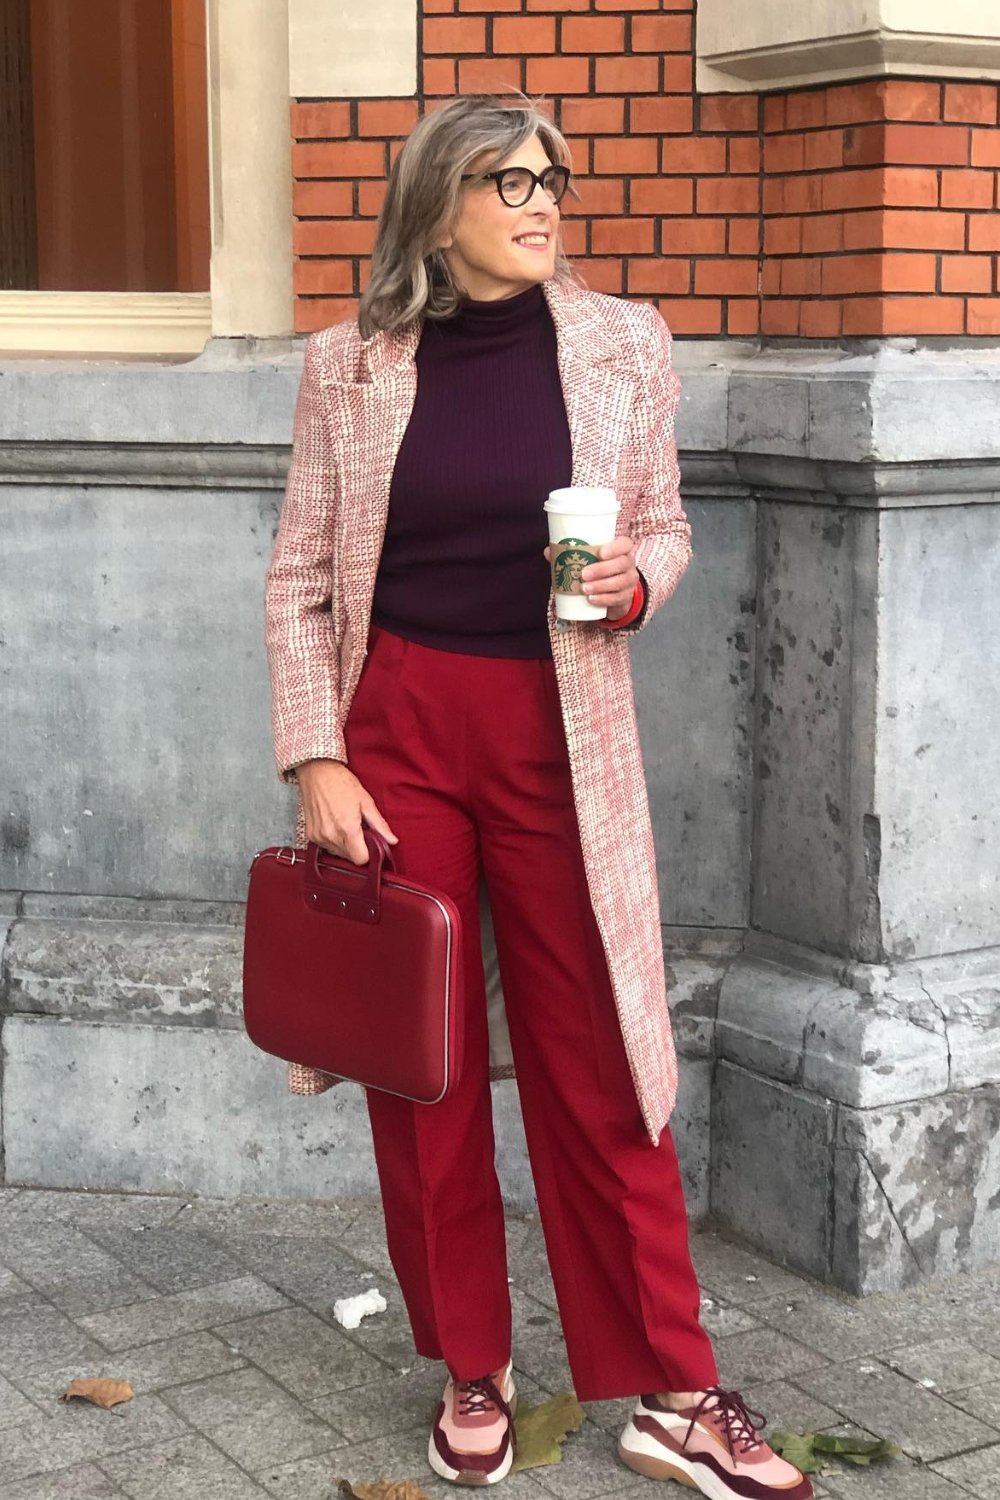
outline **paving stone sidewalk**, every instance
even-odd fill
[[[417,1357],[386,1249],[380,1207],[371,1203],[289,1204],[0,1188],[0,1495],[3,1500],[251,1500],[325,1500],[336,1495],[336,1479],[413,1478],[434,1498],[457,1493],[426,1466],[427,1426],[444,1379],[444,1365]],[[783,1271],[711,1231],[694,1232],[692,1246],[703,1290],[703,1318],[716,1344],[723,1384],[740,1388],[773,1427],[854,1431],[896,1438],[907,1457],[877,1470],[838,1470],[817,1485],[817,1494],[849,1500],[994,1500],[1000,1484],[1000,1269],[921,1286],[904,1294],[854,1301]],[[572,1387],[539,1225],[535,1216],[509,1215],[507,1225],[519,1393],[530,1403]],[[588,1402],[586,1425],[567,1440],[562,1464],[511,1475],[502,1487],[507,1500],[629,1500],[682,1491],[633,1476],[615,1457],[614,1440],[630,1401]],[[72,1378],[103,1375],[130,1380],[137,1398],[112,1412],[56,1399]],[[374,1286],[385,1296],[389,1308],[348,1332],[333,1317],[333,1302]]]

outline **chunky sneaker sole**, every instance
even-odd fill
[[[812,1483],[796,1468],[779,1457],[760,1439],[745,1449],[737,1439],[732,1455],[716,1423],[700,1421],[691,1429],[692,1408],[677,1412],[664,1408],[655,1397],[641,1397],[619,1439],[617,1451],[622,1462],[632,1470],[650,1479],[671,1480],[699,1490],[711,1500],[813,1500]]]
[[[510,1472],[515,1452],[514,1415],[518,1406],[510,1360],[505,1367],[480,1381],[454,1382],[450,1376],[435,1415],[428,1444],[428,1462],[435,1473],[452,1483],[479,1486],[497,1483]]]

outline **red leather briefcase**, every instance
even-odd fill
[[[421,1103],[439,1102],[454,1088],[461,1068],[463,1044],[462,1009],[456,997],[462,974],[460,917],[449,897],[393,873],[390,846],[375,830],[364,829],[370,860],[364,867],[330,855],[311,842],[305,848],[271,847],[256,853],[251,867],[246,914],[243,972],[244,1022],[250,1040],[267,1053]]]

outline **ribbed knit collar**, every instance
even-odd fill
[[[461,336],[480,338],[507,334],[530,325],[545,315],[545,301],[542,285],[537,284],[514,296],[490,301],[463,299],[456,314],[439,326]]]

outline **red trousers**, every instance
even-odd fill
[[[521,1109],[543,1232],[577,1398],[595,1400],[662,1390],[696,1390],[718,1381],[712,1346],[699,1321],[699,1289],[689,1254],[686,1208],[670,1129],[652,1147],[639,1112],[584,870],[553,662],[475,657],[425,648],[373,627],[366,662],[345,728],[350,765],[397,835],[396,869],[447,891],[461,911],[465,949],[466,1050],[461,1081],[452,1095],[436,1105],[417,1105],[374,1090],[366,1090],[389,1247],[420,1355],[445,1361],[455,1379],[472,1379],[502,1366],[512,1353],[503,1202],[496,1173],[479,909],[480,873],[486,875]]]

